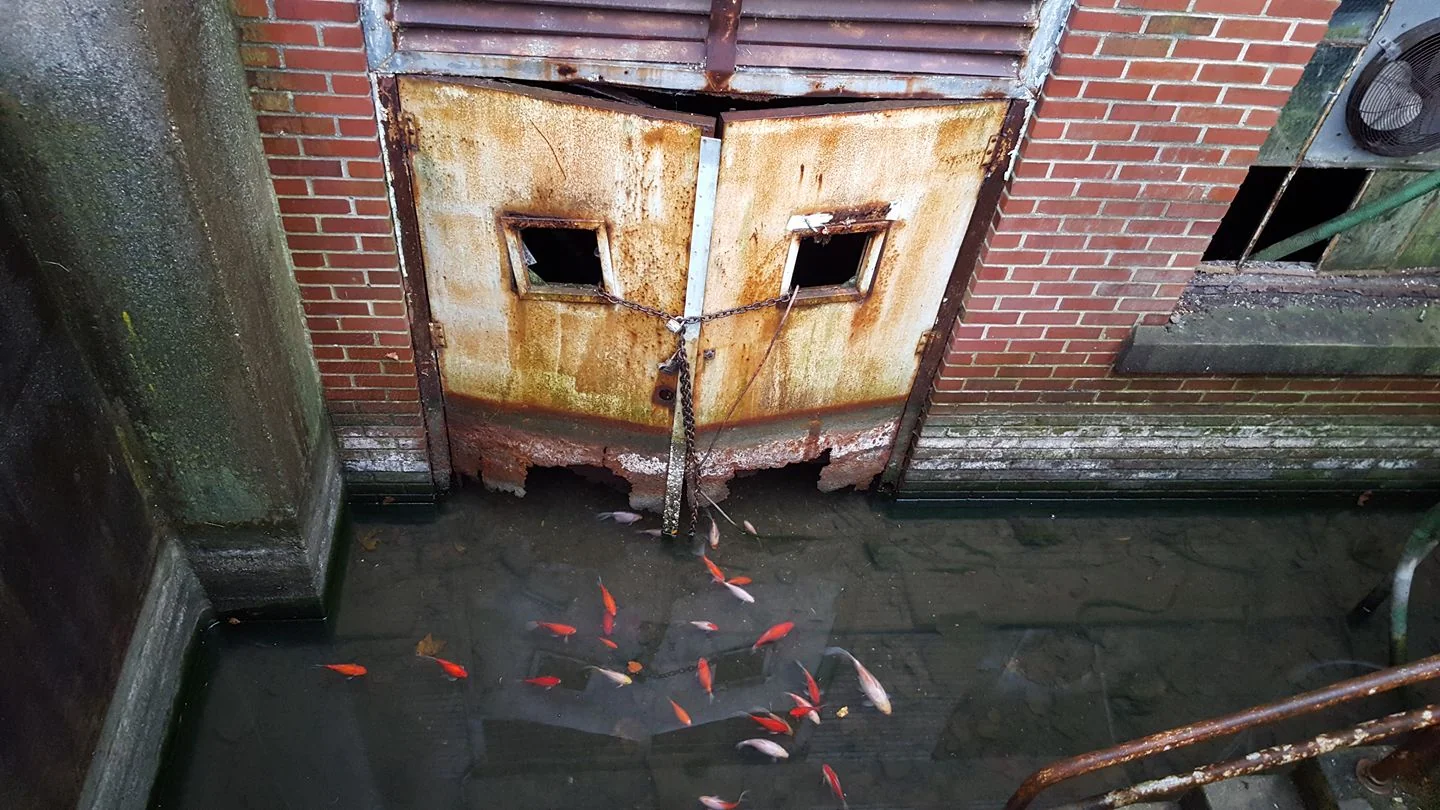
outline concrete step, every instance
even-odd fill
[[[1181,810],[1319,810],[1307,806],[1295,784],[1288,775],[1267,774],[1232,779],[1202,787],[1186,795],[1180,802]]]

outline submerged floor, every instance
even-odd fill
[[[1420,508],[1343,508],[1255,504],[1013,508],[900,518],[860,494],[819,495],[798,473],[768,474],[737,483],[724,508],[762,532],[758,540],[725,526],[713,558],[729,576],[749,576],[755,604],[743,603],[712,582],[697,557],[626,527],[594,520],[596,511],[625,508],[621,493],[565,473],[536,473],[526,499],[463,490],[435,511],[380,510],[353,515],[338,607],[325,625],[219,625],[205,633],[176,736],[152,803],[156,808],[688,808],[702,795],[749,796],[745,807],[838,807],[819,779],[822,762],[838,772],[853,808],[998,807],[1027,773],[1051,760],[1360,674],[1385,663],[1384,617],[1350,629],[1344,615],[1379,579],[1420,517]],[[1257,730],[1206,749],[1129,766],[1056,793],[1073,796],[1398,710],[1393,695],[1280,729]],[[823,723],[777,739],[791,755],[779,764],[734,744],[767,735],[741,713],[766,706],[782,712],[805,683],[796,659],[815,673],[826,698]],[[1411,645],[1416,657],[1440,648],[1440,580],[1431,564],[1416,581]],[[847,647],[886,686],[895,707],[889,717],[866,705],[849,662],[821,656],[827,645]],[[439,656],[468,666],[470,678],[452,682],[413,649],[427,633],[446,643]],[[619,602],[614,652],[601,645],[599,575]],[[796,628],[778,644],[753,655],[748,648],[765,629],[786,620]],[[631,686],[617,688],[585,665],[624,671],[632,659],[642,667]],[[533,619],[578,627],[568,643],[525,627]],[[715,665],[715,699],[708,702],[694,671],[701,655]],[[351,681],[316,664],[361,662],[369,674]],[[548,691],[521,682],[536,675],[559,675],[562,685]],[[686,708],[695,724],[682,727],[668,701]],[[709,636],[687,622],[713,620],[721,631]]]

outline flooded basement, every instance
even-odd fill
[[[332,617],[327,623],[218,625],[204,633],[153,808],[693,808],[701,796],[747,797],[741,807],[832,808],[841,804],[822,780],[822,764],[833,768],[853,808],[997,808],[1029,772],[1052,760],[1361,674],[1385,664],[1387,623],[1383,614],[1353,628],[1345,614],[1387,571],[1427,504],[1362,508],[1274,503],[1004,506],[907,514],[858,493],[819,495],[801,470],[737,480],[724,511],[757,527],[757,539],[721,521],[721,542],[709,556],[755,600],[748,604],[711,578],[700,558],[636,531],[660,525],[654,515],[633,526],[596,521],[596,512],[625,508],[622,493],[563,471],[536,471],[524,500],[467,488],[436,508],[353,509]],[[1401,696],[1391,694],[1322,715],[1096,774],[1046,796],[1075,797],[1401,709]],[[1425,656],[1440,642],[1440,565],[1423,566],[1412,599],[1411,654]],[[770,735],[745,713],[768,709],[790,721],[788,692],[807,694],[800,662],[823,692],[820,725],[795,717],[792,735]],[[850,659],[823,653],[831,645],[847,649],[883,684],[894,710],[888,716],[868,704]],[[415,646],[427,635],[444,646],[433,654],[467,668],[468,678],[453,681]],[[610,648],[601,642],[604,610],[598,577],[618,602]],[[777,742],[789,755],[781,762],[737,743],[757,737]],[[750,651],[763,632],[787,621],[795,625],[780,641]],[[368,674],[351,679],[318,665],[358,662]],[[575,627],[568,638],[526,626],[535,620]],[[696,674],[702,656],[713,670],[713,701]],[[560,678],[554,689],[524,682],[537,676]],[[593,666],[631,677],[620,687]]]

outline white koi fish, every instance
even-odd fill
[[[594,666],[590,666],[585,669],[591,669],[596,671],[616,684],[617,688],[632,684],[634,680],[629,676],[622,673],[599,667]]]
[[[824,656],[841,655],[848,657],[856,671],[862,691],[880,712],[890,716],[892,709],[887,693],[880,683],[853,655],[843,648],[835,647],[829,647],[824,650]]]
[[[597,513],[597,519],[603,521],[608,519],[620,524],[625,525],[632,524],[643,519],[641,515],[632,512],[622,511],[613,511],[611,512],[603,512]]]
[[[720,541],[720,534],[718,525],[712,517],[711,526],[709,532],[708,540],[710,548],[717,548]]]
[[[746,532],[753,536],[758,536],[758,532],[754,526],[747,520],[742,520],[742,526]]]
[[[725,586],[730,592],[734,596],[744,602],[754,604],[755,598],[742,588],[727,581],[722,581],[721,584]]]
[[[781,759],[788,759],[789,753],[782,747],[776,743],[767,739],[754,738],[745,740],[736,745],[737,750],[747,747],[753,748],[777,761]]]
[[[688,623],[695,627],[707,632],[717,632],[719,628],[717,625],[709,621],[689,621]]]

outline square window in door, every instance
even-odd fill
[[[792,218],[790,246],[782,279],[781,294],[793,288],[798,289],[797,304],[864,299],[870,291],[890,223],[889,220],[816,224],[817,218],[828,215],[811,215]]]
[[[603,221],[505,215],[499,219],[516,292],[523,298],[576,301],[606,301],[599,294],[600,290],[615,292],[606,225]]]

